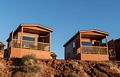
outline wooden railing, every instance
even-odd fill
[[[107,55],[107,47],[103,47],[95,46],[82,46],[81,49],[82,54],[102,54]]]
[[[26,40],[22,40],[22,43],[21,43],[21,40],[16,40],[15,38],[11,43],[12,43],[11,45],[12,45],[12,47],[14,47],[14,48],[25,48],[25,49],[43,50],[43,51],[50,51],[50,44],[49,43],[43,43],[44,42],[26,41]],[[22,44],[22,45],[21,44]],[[22,46],[22,47],[21,46]]]

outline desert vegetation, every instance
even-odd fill
[[[73,60],[37,60],[34,55],[27,55],[22,58],[20,59],[11,59],[7,61],[2,59],[0,59],[0,77],[120,77],[120,62],[114,61],[110,61],[94,62],[87,61]]]

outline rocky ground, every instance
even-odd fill
[[[115,61],[99,62],[79,61],[81,60],[37,60],[37,63],[36,64],[40,67],[39,72],[35,73],[37,72],[24,72],[21,70],[22,68],[21,60],[19,59],[14,59],[6,61],[7,60],[0,59],[0,77],[120,77],[120,62]]]

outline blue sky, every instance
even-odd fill
[[[64,51],[63,44],[71,37],[77,32],[80,30],[93,29],[99,29],[110,33],[109,40],[117,38],[120,38],[120,0],[1,0],[0,3],[0,41],[3,41],[6,45],[6,39],[8,38],[9,34],[12,30],[15,30],[18,25],[22,23],[42,24],[43,25],[51,28],[55,31],[52,34],[52,51],[56,53],[57,54],[59,59],[63,59],[64,57]]]

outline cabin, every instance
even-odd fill
[[[116,39],[113,39],[108,42],[108,47],[110,58],[110,60],[120,60],[120,54],[119,56],[120,52],[120,38]]]
[[[65,60],[72,59],[82,60],[91,61],[107,61],[109,60],[108,45],[108,38],[109,34],[108,32],[104,32],[99,30],[82,30],[78,32],[70,39],[64,44],[65,52]]]
[[[36,55],[36,58],[39,59],[52,59],[51,54],[51,34],[53,31],[53,30],[47,27],[37,24],[20,24],[16,30],[11,32],[9,38],[7,39],[8,45],[7,49],[6,58],[20,58],[26,55],[32,54]]]
[[[0,42],[0,58],[3,58],[4,54],[4,45],[5,47],[4,43]]]

